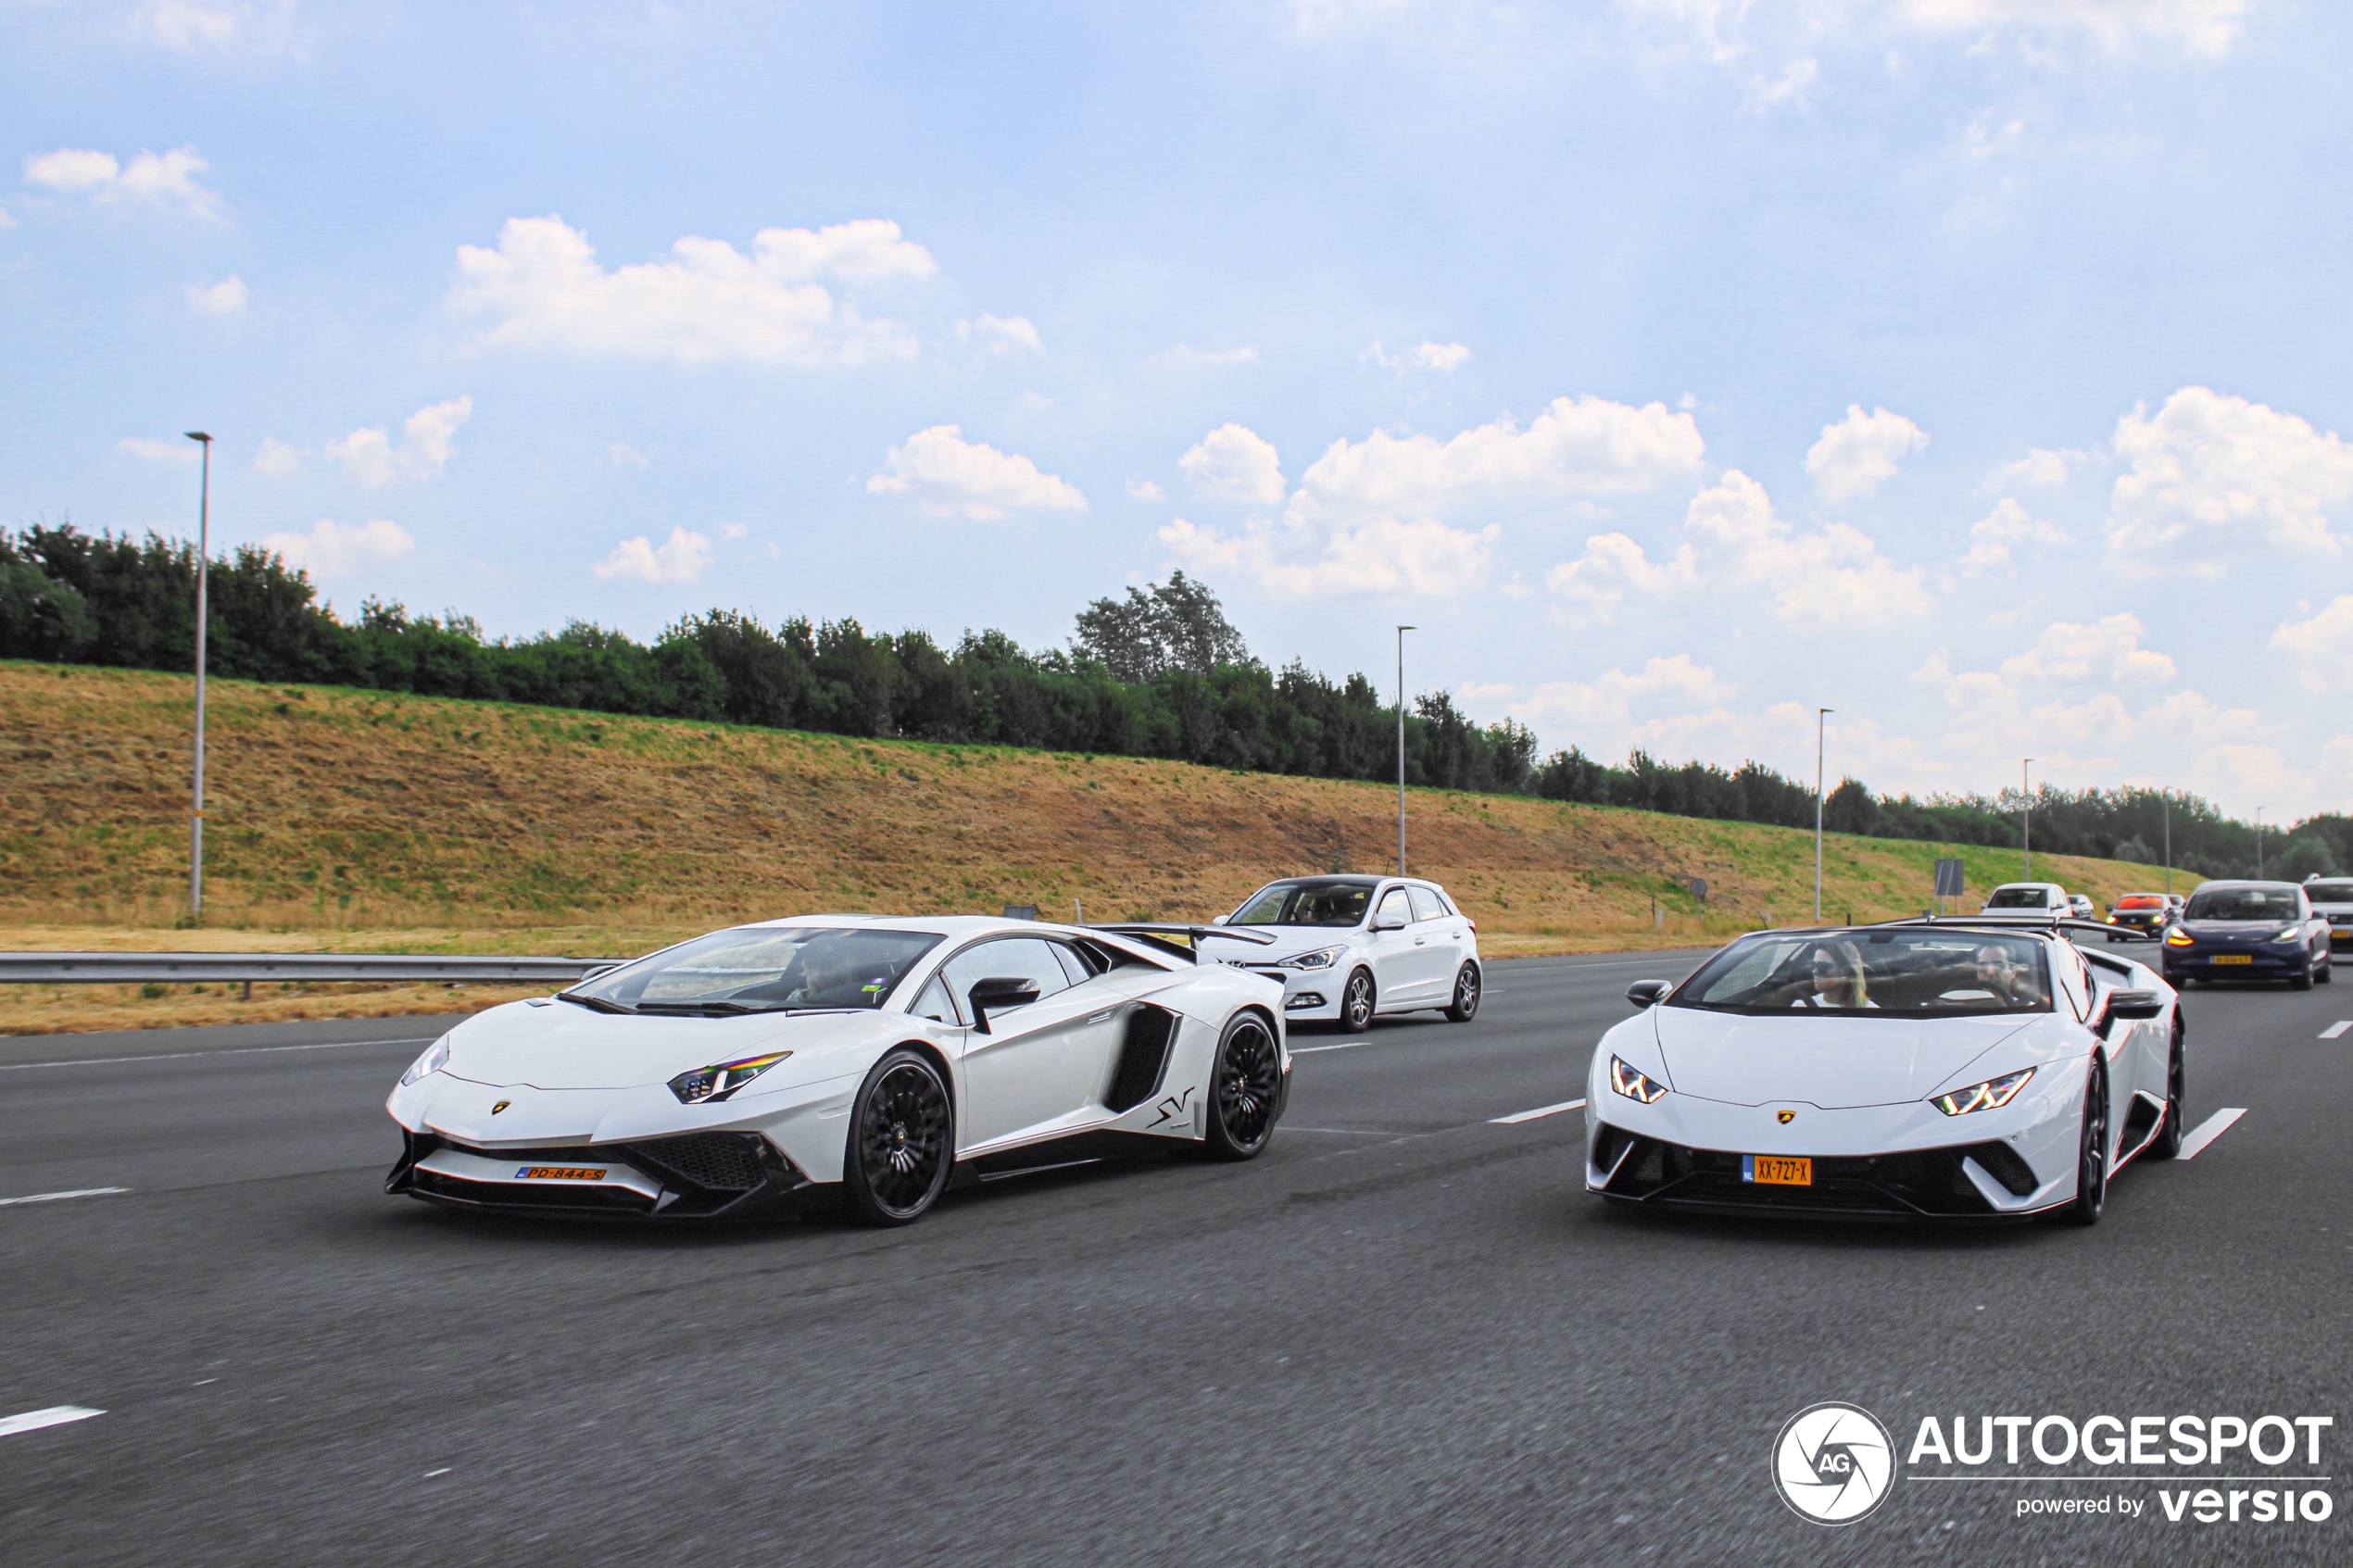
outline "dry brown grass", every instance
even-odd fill
[[[1378,784],[1252,774],[1144,759],[877,741],[324,688],[210,683],[206,926],[184,929],[191,680],[151,673],[0,663],[0,945],[13,949],[140,948],[627,953],[729,922],[824,910],[993,911],[1010,903],[1104,918],[1205,919],[1277,874],[1384,868],[1394,857],[1395,792]],[[1490,955],[1686,945],[1811,912],[1812,843],[1803,832],[1513,798],[1414,790],[1407,811],[1413,869],[1445,883],[1478,922]],[[100,997],[101,987],[0,988],[0,1033],[431,1010],[516,994],[321,986],[245,1001],[215,992]],[[1826,861],[1826,915],[1883,918],[1924,907],[1935,846],[1832,836]],[[2046,856],[2035,869],[2101,897],[2148,879],[2145,868]],[[1972,889],[2018,874],[2007,852],[1966,850]],[[1680,885],[1695,875],[1711,884],[1705,915]]]

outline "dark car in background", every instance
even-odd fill
[[[2296,990],[2332,979],[2330,922],[2316,916],[2303,886],[2289,883],[2234,881],[2205,883],[2192,897],[2163,939],[2163,973],[2173,985],[2221,981],[2285,981]]]
[[[2325,878],[2318,876],[2306,880],[2303,889],[2317,916],[2325,919],[2329,927],[2332,948],[2338,944],[2353,944],[2353,878]]]
[[[2108,908],[2108,923],[2118,927],[2154,935],[2161,932],[2177,919],[2184,900],[2178,895],[2137,892],[2120,895]]]

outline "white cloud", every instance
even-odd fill
[[[173,441],[147,438],[131,437],[119,440],[116,445],[119,451],[150,461],[192,464],[199,463],[202,455],[198,443],[183,439]]]
[[[1214,350],[1197,349],[1187,344],[1181,344],[1155,358],[1163,362],[1181,366],[1223,367],[1256,363],[1259,351],[1253,346],[1240,346]]]
[[[756,234],[749,257],[724,241],[689,236],[673,244],[671,259],[604,270],[583,232],[552,216],[507,220],[496,249],[461,245],[449,307],[460,312],[498,318],[477,340],[488,346],[549,349],[697,364],[726,360],[797,366],[857,365],[879,359],[913,358],[917,344],[912,330],[893,320],[864,318],[853,305],[837,304],[820,277],[854,284],[928,278],[937,266],[925,247],[903,239],[896,222],[871,219],[813,230],[770,228]]]
[[[1461,433],[1443,444],[1428,435],[1395,436],[1377,430],[1363,443],[1337,441],[1304,472],[1292,508],[1305,517],[1424,516],[1463,503],[1508,499],[1529,500],[1639,491],[1698,468],[1705,446],[1690,414],[1654,402],[1639,408],[1590,395],[1556,398],[1522,431],[1509,416]]]
[[[1928,613],[1933,604],[1919,569],[1899,568],[1881,554],[1873,539],[1850,526],[1834,522],[1801,535],[1776,514],[1763,486],[1737,470],[1730,470],[1717,484],[1695,496],[1687,512],[1685,528],[1711,561],[1725,568],[1726,586],[1761,588],[1774,615],[1792,625],[1824,629],[1892,626]]]
[[[2225,56],[2237,41],[2251,0],[1617,0],[1620,9],[1671,31],[1690,34],[1705,56],[1727,67],[1749,61],[1763,54],[1788,55],[1799,65],[1813,63],[1809,50],[1843,45],[1856,52],[1891,50],[1919,35],[1962,42],[1974,50],[1995,39],[2033,45],[2029,56],[2050,64],[2052,46],[2077,39],[2116,52],[2146,39],[2215,59]],[[1752,97],[1760,79],[1752,76]]]
[[[666,541],[657,547],[647,535],[623,540],[602,560],[591,566],[592,574],[599,581],[637,580],[651,583],[696,582],[711,566],[714,557],[711,544],[706,534],[674,526]]]
[[[1992,512],[1970,527],[1970,547],[1958,563],[1966,574],[1973,575],[2010,568],[2015,549],[2024,545],[2049,545],[2065,543],[2069,536],[2051,523],[2032,517],[2016,498],[2006,496],[1999,500]]]
[[[617,441],[610,444],[604,455],[598,461],[598,466],[617,470],[624,468],[642,472],[648,465],[649,460],[646,455],[626,442]]]
[[[1923,29],[1940,31],[2057,33],[2081,33],[2113,50],[2145,36],[2219,59],[2236,43],[2250,0],[1903,0],[1898,13]]]
[[[1790,61],[1776,77],[1753,77],[1748,85],[1747,107],[1755,113],[1764,114],[1785,106],[1804,109],[1820,87],[1820,71],[1818,60],[1806,56]]]
[[[277,478],[287,477],[298,471],[307,454],[306,450],[267,436],[262,442],[252,465],[255,471],[267,477]]]
[[[2268,645],[2273,649],[2295,656],[2296,677],[2306,688],[2317,693],[2353,691],[2353,596],[2341,596],[2306,621],[2283,623],[2273,633]]]
[[[730,523],[723,526],[721,530],[722,542],[736,542],[748,538],[748,526],[737,523]]]
[[[883,468],[866,482],[869,493],[909,495],[927,516],[981,521],[1000,518],[1014,510],[1088,511],[1087,499],[1077,488],[1059,477],[1043,473],[1029,458],[963,440],[958,425],[939,425],[918,432],[887,452]]]
[[[1836,501],[1869,495],[1885,480],[1896,474],[1906,458],[1928,446],[1931,438],[1909,419],[1879,407],[1867,415],[1859,405],[1850,405],[1844,420],[1822,428],[1820,438],[1808,451],[1805,464],[1824,498]]]
[[[289,51],[296,45],[296,0],[260,0],[255,4],[239,0],[144,0],[129,19],[133,37],[181,53],[194,54],[203,49],[224,49],[241,44],[270,51]]]
[[[1209,433],[1177,460],[1195,495],[1211,500],[1269,507],[1278,506],[1288,490],[1276,446],[1239,423],[1228,422]]]
[[[240,279],[233,274],[214,283],[189,285],[185,292],[190,305],[201,313],[217,316],[228,316],[242,313],[248,304],[248,290]]]
[[[454,436],[471,417],[472,396],[462,396],[420,408],[404,422],[402,442],[394,447],[382,426],[358,430],[326,444],[323,455],[343,466],[348,479],[366,487],[380,487],[396,479],[425,480],[440,477],[454,454]]]
[[[1458,343],[1441,344],[1427,340],[1399,356],[1388,354],[1382,341],[1377,340],[1360,357],[1360,361],[1377,364],[1385,369],[1401,371],[1411,369],[1428,370],[1450,373],[1473,358],[1469,346]]]
[[[90,149],[63,148],[25,157],[22,167],[24,182],[58,194],[86,194],[95,201],[115,205],[137,203],[177,207],[194,216],[210,219],[220,217],[220,195],[195,182],[210,166],[193,147],[184,146],[161,155],[143,150],[126,167],[110,153]]]
[[[1554,748],[1574,745],[1594,756],[1613,759],[1643,740],[1634,711],[1639,707],[1699,705],[1721,708],[1735,693],[1711,668],[1695,662],[1686,654],[1651,659],[1638,673],[1613,668],[1590,682],[1548,682],[1530,687],[1498,684],[1471,684],[1460,692],[1466,705],[1500,703],[1511,715],[1546,737]]]
[[[1042,356],[1045,352],[1038,330],[1027,319],[1018,316],[1004,318],[985,314],[973,320],[960,320],[955,328],[959,341],[976,338],[992,353],[1024,352]]]
[[[1611,621],[1629,596],[1660,596],[1690,586],[1697,581],[1697,560],[1692,547],[1686,543],[1671,558],[1655,563],[1648,558],[1641,544],[1623,532],[1591,535],[1579,558],[1554,566],[1545,576],[1546,587],[1570,603],[1571,622]]]
[[[346,525],[321,519],[307,533],[281,533],[267,534],[261,541],[262,548],[281,555],[290,566],[306,569],[318,579],[351,576],[364,568],[399,558],[412,552],[416,541],[407,531],[390,521],[377,520],[358,525]]]
[[[2201,576],[2222,576],[2233,555],[2266,546],[2314,553],[2336,553],[2343,541],[2332,532],[2326,508],[2353,495],[2353,447],[2293,415],[2196,385],[2176,391],[2152,419],[2142,407],[2120,420],[2111,446],[2127,470],[2115,480],[2108,524],[2111,558],[2123,570],[2144,573],[2175,567]]]
[[[1995,467],[1981,487],[1988,492],[2021,487],[2058,487],[2068,483],[2074,469],[2093,455],[2074,448],[2055,449],[2031,448],[2025,457]]]
[[[1239,534],[1202,527],[1178,517],[1158,530],[1158,538],[1174,561],[1202,576],[1241,577],[1273,596],[1308,599],[1357,596],[1453,598],[1485,586],[1493,573],[1493,544],[1502,530],[1494,525],[1474,533],[1432,521],[1376,520],[1353,529],[1326,533],[1296,525],[1281,528],[1263,519],[1251,521]]]
[[[1126,493],[1133,499],[1140,502],[1156,503],[1165,500],[1165,493],[1157,483],[1148,478],[1132,478],[1126,483]]]
[[[2088,625],[2056,621],[2045,629],[2033,648],[2003,661],[1999,669],[2004,680],[2013,682],[2125,684],[2171,681],[2177,669],[2170,656],[2139,646],[2145,628],[2136,616],[2121,612]]]

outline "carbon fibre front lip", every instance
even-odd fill
[[[768,1162],[760,1185],[732,1193],[694,1186],[631,1157],[625,1146],[531,1151],[478,1149],[428,1134],[404,1133],[404,1150],[386,1178],[385,1191],[455,1210],[517,1216],[670,1223],[792,1218],[824,1210],[837,1199],[840,1185],[813,1183],[779,1155]],[[585,1160],[625,1165],[661,1190],[661,1197],[649,1202],[585,1185],[576,1187],[457,1178],[418,1169],[419,1161],[441,1148],[496,1159],[502,1164],[543,1155],[550,1164]]]

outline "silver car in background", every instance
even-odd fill
[[[1474,925],[1440,885],[1421,879],[1337,874],[1288,879],[1268,884],[1214,923],[1246,928],[1276,938],[1272,947],[1253,946],[1230,956],[1219,954],[1214,928],[1204,933],[1204,953],[1283,981],[1288,1021],[1332,1021],[1350,1033],[1367,1030],[1376,1015],[1441,1010],[1453,1022],[1469,1022],[1478,1010],[1484,983]]]
[[[2304,883],[2303,889],[2315,915],[2326,920],[2329,928],[2331,948],[2353,943],[2353,878],[2313,876]]]

